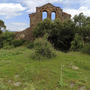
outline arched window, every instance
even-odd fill
[[[47,17],[47,12],[45,11],[43,12],[42,13],[42,20],[46,19]]]
[[[56,14],[57,13],[53,12],[51,14],[51,20],[55,20],[56,16]]]

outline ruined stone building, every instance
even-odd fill
[[[27,40],[29,40],[33,39],[32,36],[33,38],[32,33],[32,31],[36,26],[39,22],[43,20],[43,14],[42,16],[43,12],[47,12],[47,18],[50,18],[51,20],[51,15],[53,11],[55,14],[55,18],[59,18],[62,22],[63,21],[67,19],[70,19],[71,17],[71,15],[67,13],[63,12],[63,11],[60,7],[56,7],[49,3],[47,4],[46,4],[40,7],[36,7],[36,13],[29,14],[30,20],[30,27],[25,30],[21,32],[17,32],[16,34],[16,38],[19,38],[17,39],[22,38],[23,38]]]

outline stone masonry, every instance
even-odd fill
[[[24,38],[26,40],[33,40],[32,30],[36,27],[38,23],[42,21],[42,14],[43,12],[47,12],[47,18],[50,18],[51,20],[51,13],[54,12],[55,12],[55,16],[57,16],[54,18],[57,18],[61,20],[62,21],[66,20],[71,18],[71,15],[64,12],[63,11],[60,7],[56,7],[54,6],[50,3],[46,4],[45,5],[40,7],[36,7],[36,13],[29,14],[30,20],[30,27],[25,30],[21,32],[17,32],[16,34],[16,38],[19,39]]]

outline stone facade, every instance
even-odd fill
[[[54,12],[55,12],[56,16],[56,18],[60,18],[62,21],[66,19],[70,19],[71,17],[71,15],[64,12],[62,10],[60,7],[56,7],[49,3],[45,5],[40,7],[36,7],[36,13],[33,13],[28,16],[30,16],[30,20],[31,24],[30,26],[33,27],[37,25],[41,20],[42,22],[42,14],[44,11],[47,12],[47,18],[50,18],[51,20],[51,13]]]
[[[41,21],[42,21],[42,14],[44,11],[47,12],[47,18],[50,18],[51,20],[51,13],[54,12],[55,12],[55,16],[57,16],[54,18],[58,18],[62,21],[66,20],[71,18],[71,15],[64,12],[63,11],[60,7],[56,7],[49,3],[45,5],[40,7],[36,7],[36,13],[29,14],[30,20],[30,27],[27,29],[21,32],[17,32],[16,34],[16,38],[25,38],[27,40],[34,40],[30,38],[32,38],[32,32],[33,28],[35,28],[37,24]]]

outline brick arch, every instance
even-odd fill
[[[48,19],[48,14],[47,10],[44,10],[40,13],[42,13],[41,18],[42,16],[42,20],[44,20],[43,17],[43,13],[46,12],[47,13],[47,17]]]
[[[54,12],[57,14],[59,14],[56,12],[60,11],[57,9],[58,8],[50,4],[46,4],[46,5],[39,7],[36,8],[36,12],[38,12],[42,14],[42,12],[46,11],[47,13],[48,18],[52,19],[51,18],[51,13]],[[60,7],[59,9],[61,10]],[[57,16],[59,15],[55,15]]]
[[[51,14],[51,20],[53,20],[56,19],[56,11],[52,11]],[[53,15],[54,12],[55,14],[55,15],[54,19],[53,19],[52,15]]]
[[[41,14],[44,12],[47,12],[47,18],[50,18],[49,14],[50,16],[48,9],[43,8],[43,9],[40,10]],[[41,16],[42,18],[42,15]]]

